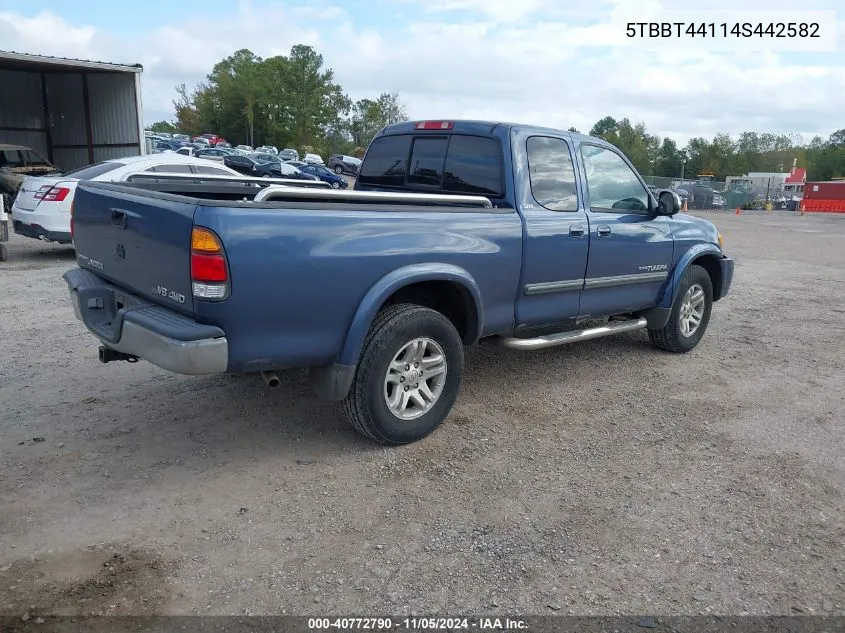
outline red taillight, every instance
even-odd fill
[[[225,258],[221,255],[212,255],[193,252],[191,256],[191,272],[193,281],[201,282],[222,283],[227,281],[227,272]]]
[[[55,201],[59,202],[64,201],[67,196],[70,192],[69,188],[48,185],[44,185],[35,193],[34,198],[44,202]]]
[[[454,123],[445,121],[425,121],[421,122],[417,122],[416,129],[421,130],[452,130],[454,127]]]
[[[202,299],[224,299],[228,293],[228,270],[222,245],[218,236],[211,230],[199,227],[193,227],[191,237],[191,272],[193,296]]]

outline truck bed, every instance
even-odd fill
[[[220,191],[212,188],[189,196],[151,190],[160,183],[83,183],[79,184],[73,213],[78,264],[121,291],[225,331],[229,350],[228,371],[252,371],[328,364],[344,356],[344,340],[358,309],[369,309],[367,297],[374,289],[413,277],[456,279],[462,274],[473,279],[485,301],[483,330],[494,333],[512,327],[522,252],[522,221],[514,209],[436,203],[427,205],[376,201],[329,201],[292,196],[257,202],[219,199]],[[223,244],[230,287],[226,300],[208,300],[192,293],[191,232],[196,226],[211,230]]]

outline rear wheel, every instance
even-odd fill
[[[342,405],[350,423],[362,435],[381,444],[393,445],[406,444],[419,440],[433,432],[447,416],[455,401],[461,384],[464,364],[462,341],[453,324],[441,313],[414,304],[400,304],[387,307],[377,315],[366,338],[352,385]]]
[[[668,322],[662,329],[656,330],[649,329],[649,336],[653,344],[663,350],[679,353],[691,351],[700,342],[708,325],[712,307],[713,292],[711,279],[707,271],[699,265],[691,265],[681,280]]]

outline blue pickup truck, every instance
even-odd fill
[[[271,387],[279,384],[275,370],[307,367],[317,396],[339,402],[354,428],[375,442],[394,445],[414,442],[435,430],[452,409],[461,386],[465,346],[484,342],[518,350],[540,349],[645,328],[654,345],[670,352],[689,352],[702,340],[714,303],[729,293],[735,264],[723,251],[722,236],[710,222],[680,213],[675,192],[652,193],[624,155],[603,140],[568,132],[524,125],[471,121],[422,121],[393,124],[381,130],[368,147],[354,188],[344,191],[272,185],[250,195],[219,195],[213,186],[81,182],[72,211],[72,233],[79,266],[65,273],[75,314],[98,340],[101,362],[144,360],[180,374],[260,373]]]

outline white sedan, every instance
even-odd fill
[[[144,172],[174,173],[239,176],[239,173],[221,164],[204,159],[185,156],[172,152],[128,157],[108,160],[59,175],[44,177],[29,176],[23,181],[11,209],[14,231],[20,235],[49,242],[71,244],[70,223],[70,209],[77,183],[82,180],[109,182],[124,182],[132,175]]]

